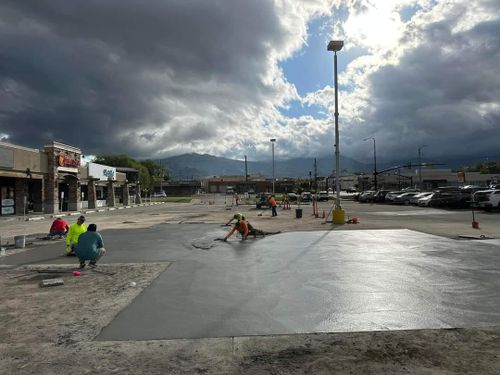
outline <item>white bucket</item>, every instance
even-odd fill
[[[16,236],[14,237],[15,245],[16,248],[25,248],[26,236],[24,235],[20,235],[22,236]]]

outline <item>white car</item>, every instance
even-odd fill
[[[430,192],[422,192],[410,198],[410,204],[415,205],[417,205],[419,200],[428,196],[434,193]]]
[[[417,201],[417,205],[423,207],[427,207],[429,206],[432,199],[434,195],[434,193],[430,193],[430,194],[422,198],[421,198]]]
[[[390,191],[390,192],[386,194],[385,199],[386,202],[391,203],[392,203],[394,199],[396,196],[404,193],[404,191]]]
[[[393,202],[395,204],[402,204],[406,205],[410,204],[410,199],[416,195],[420,193],[417,192],[407,192],[403,193],[394,197]]]
[[[489,190],[477,191],[474,195],[474,201],[476,202],[478,207],[487,210],[494,208],[500,209],[500,189],[496,189],[494,190]]]
[[[155,198],[167,198],[167,194],[163,191],[164,192],[156,193],[152,194],[152,197]]]

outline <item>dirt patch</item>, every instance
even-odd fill
[[[2,293],[2,302],[0,306],[0,336],[3,342],[13,343],[48,342],[59,344],[70,344],[75,342],[92,340],[101,330],[106,325],[167,267],[169,263],[114,265],[99,265],[96,273],[88,268],[83,270],[81,276],[73,276],[71,272],[75,267],[61,266],[35,266],[0,270],[0,289]],[[65,285],[46,288],[40,288],[39,283],[41,279],[62,278]],[[54,273],[37,273],[36,269],[45,270],[50,268],[59,271]]]
[[[85,342],[56,344],[52,343],[28,343],[0,344],[0,368],[7,373],[26,374],[88,374],[92,373],[107,374],[296,374],[494,374],[500,373],[500,329],[496,327],[470,329],[376,332],[311,334],[187,340],[171,340],[108,342]]]

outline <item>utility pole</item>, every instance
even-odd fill
[[[317,160],[318,159],[314,158],[314,185],[316,192],[318,188],[317,179]]]
[[[247,159],[247,155],[244,156],[245,164],[245,184],[248,184],[248,172]]]
[[[418,148],[419,167],[418,173],[419,177],[419,189],[422,189],[422,179],[421,168],[422,164],[421,155],[421,150],[426,147],[428,146],[426,145],[422,145],[422,146]]]

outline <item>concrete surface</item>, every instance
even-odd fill
[[[384,231],[352,231],[287,233],[252,242],[221,244],[204,254],[193,252],[191,257],[173,264],[169,271],[163,274],[108,326],[101,333],[99,340],[160,339],[213,337],[318,332],[334,332],[484,326],[500,324],[500,313],[496,307],[500,302],[500,281],[499,248],[486,244],[454,241],[410,231]]]
[[[210,243],[229,229],[214,225],[183,225],[163,224],[151,228],[126,231],[112,230],[102,232],[108,252],[105,263],[174,261],[168,270],[161,275],[102,331],[99,340],[136,340],[213,337],[321,332],[337,332],[487,326],[500,324],[500,249],[497,245],[479,241],[457,241],[406,230],[327,231],[283,233],[263,239],[241,242],[235,238],[229,243],[217,242],[206,250],[195,247],[191,244]],[[51,263],[77,262],[74,258],[60,257],[63,246],[60,242],[0,259],[2,264]]]

